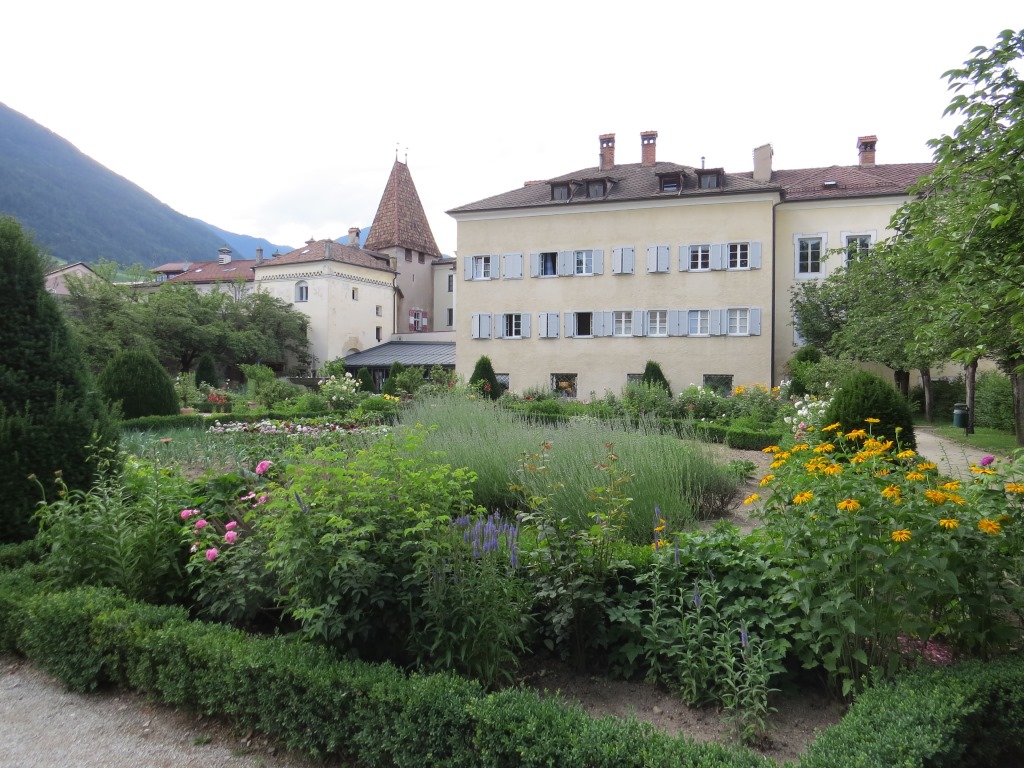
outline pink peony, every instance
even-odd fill
[[[192,515],[197,512],[197,510],[185,509],[180,514],[181,520],[186,520]]]
[[[266,460],[259,462],[255,470],[255,474],[262,475],[266,473],[272,465],[272,461]]]
[[[206,559],[211,562],[212,562],[217,558],[218,554],[218,550],[215,548],[209,548],[206,552]]]
[[[195,522],[195,527],[198,531],[206,527],[208,523],[205,519],[201,519]]]
[[[263,494],[258,498],[257,502],[258,504],[262,504],[266,503],[269,498],[268,494]]]
[[[229,531],[230,531],[236,528],[238,524],[237,521],[230,521],[225,525],[225,529]]]
[[[987,466],[991,464],[995,461],[995,457],[991,455],[986,455],[981,459],[980,464],[983,467]]]
[[[231,545],[236,540],[238,535],[237,531],[231,530],[226,532],[224,537],[226,542]]]

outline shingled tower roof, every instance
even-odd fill
[[[396,159],[379,205],[364,247],[368,250],[381,251],[390,247],[402,247],[422,252],[431,257],[441,257],[440,252],[433,235],[407,165]]]

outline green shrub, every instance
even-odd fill
[[[258,364],[239,364],[239,368],[246,378],[246,394],[253,399],[257,399],[261,389],[265,386],[272,385],[276,380],[276,374],[270,367]]]
[[[123,421],[121,425],[122,429],[128,431],[137,431],[141,432],[155,430],[169,431],[180,429],[193,429],[198,430],[205,429],[209,423],[203,416],[196,414],[176,414],[171,416],[146,416]]]
[[[206,387],[220,388],[223,384],[223,380],[217,372],[216,365],[213,356],[209,352],[205,352],[200,356],[195,373],[195,382],[199,387],[208,386]]]
[[[19,568],[28,563],[38,562],[44,553],[44,548],[36,538],[18,543],[0,545],[0,571]]]
[[[758,451],[770,446],[778,444],[782,439],[782,433],[778,431],[772,431],[749,429],[733,426],[726,428],[725,437],[725,443],[731,448],[742,450]]]
[[[55,298],[46,291],[41,251],[13,218],[0,216],[0,339],[0,455],[5,463],[0,478],[0,543],[27,540],[35,534],[31,514],[40,499],[39,488],[29,477],[41,477],[47,488],[58,471],[68,487],[79,489],[90,486],[95,468],[86,461],[91,446],[117,446],[117,425],[100,397],[81,350]]]
[[[496,375],[489,357],[485,356],[481,356],[476,363],[468,383],[472,387],[478,387],[483,394],[493,400],[497,400],[500,396],[502,392],[502,388],[497,380]]]
[[[641,383],[649,386],[662,388],[671,395],[672,389],[661,368],[659,363],[648,360],[641,377]]]
[[[912,448],[916,446],[911,412],[907,400],[890,384],[874,374],[860,371],[843,379],[837,392],[833,397],[823,417],[826,424],[839,423],[842,430],[847,431],[871,426],[871,434],[877,437],[884,437],[898,441],[900,445]],[[870,418],[878,421],[870,425],[866,420]]]
[[[153,354],[147,350],[129,349],[121,352],[108,363],[98,380],[104,396],[109,403],[119,404],[124,418],[131,419],[147,416],[176,414],[179,410],[178,399],[172,379]]]
[[[978,375],[975,397],[975,423],[977,427],[990,428],[1011,432],[1015,430],[1013,407],[1012,383],[1007,375],[994,371],[987,371]]]
[[[670,392],[664,384],[656,381],[652,382],[629,382],[623,389],[621,401],[621,407],[625,415],[636,420],[645,416],[653,416],[657,418],[664,418],[670,416],[672,412],[672,397]]]
[[[372,375],[366,367],[360,367],[356,377],[360,386],[360,391],[371,394],[376,392],[376,386]]]
[[[825,397],[831,394],[830,390],[846,377],[861,370],[857,362],[848,359],[823,356],[818,362],[792,360],[788,363],[789,383],[784,392],[786,397],[811,395],[819,397]]]
[[[48,591],[48,587],[45,583],[45,572],[39,564],[31,563],[12,570],[0,570],[0,653],[15,653],[18,649],[18,639],[23,629],[25,617],[25,605],[30,598],[40,592]]]
[[[933,379],[931,385],[933,404],[933,419],[940,423],[951,423],[954,404],[966,402],[966,390],[964,381],[962,377],[953,380],[939,379]],[[924,394],[922,386],[916,386],[910,389],[909,398],[913,410],[916,414],[923,415],[924,411]]]
[[[383,383],[380,390],[381,394],[385,394],[393,396],[399,395],[400,391],[397,387],[397,376],[405,370],[405,366],[400,361],[394,361],[389,368],[388,374]]]

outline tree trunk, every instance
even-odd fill
[[[925,367],[920,369],[921,382],[923,391],[924,404],[923,405],[925,418],[930,424],[934,419],[934,407],[932,391],[932,382],[930,374],[930,368]]]
[[[1012,383],[1014,420],[1015,432],[1018,446],[1024,446],[1024,374],[1013,370],[1009,375]]]
[[[908,370],[894,370],[893,374],[896,387],[903,394],[904,398],[909,396],[909,385],[910,375]]]
[[[968,409],[967,420],[967,426],[964,432],[968,435],[975,433],[975,395],[977,370],[978,360],[974,359],[964,367],[965,372],[966,396]]]

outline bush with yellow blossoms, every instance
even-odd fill
[[[773,557],[790,575],[782,599],[798,619],[793,649],[806,667],[822,665],[845,696],[871,668],[891,676],[905,661],[906,641],[946,641],[960,654],[986,657],[1021,639],[1024,594],[1021,589],[1022,503],[1024,499],[1024,456],[973,467],[970,482],[941,477],[936,466],[900,443],[899,434],[890,437],[874,434],[876,420],[870,418],[861,424],[832,424],[805,435],[805,441],[785,448],[774,446],[770,473],[762,479],[764,533]]]

